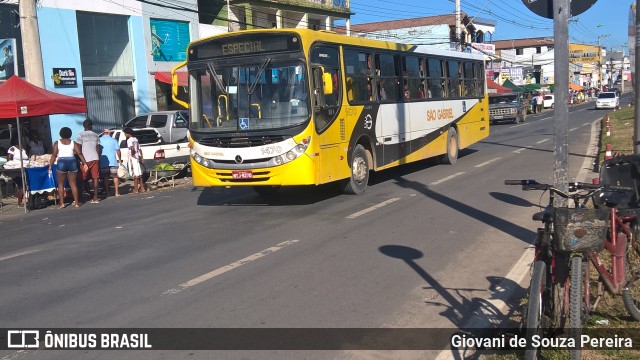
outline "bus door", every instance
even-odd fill
[[[384,151],[383,152],[383,163],[388,164],[398,160],[410,153],[409,143],[407,139],[410,132],[409,109],[403,101],[402,96],[402,88],[400,85],[399,56],[381,53],[375,55],[375,63],[377,78],[377,86],[378,100],[380,105],[376,124],[380,124],[380,129],[376,129],[377,133],[381,134]]]
[[[340,112],[340,103],[341,91],[339,51],[337,46],[323,45],[314,47],[311,52],[311,87],[314,125],[316,134],[317,147],[319,154],[316,164],[317,168],[316,182],[319,184],[334,181],[339,178],[340,163],[346,163],[346,158],[342,149],[348,145],[345,133],[345,120]]]

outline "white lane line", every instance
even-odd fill
[[[22,252],[4,256],[2,257],[0,257],[0,261],[6,260],[17,257],[40,251],[40,249],[36,249],[34,250],[24,251]]]
[[[460,175],[465,174],[465,172],[459,172],[441,179],[433,182],[428,185],[437,185],[441,183],[445,182],[456,177]]]
[[[535,143],[537,144],[541,144],[545,142],[549,141],[549,139],[543,139]]]
[[[162,294],[174,294],[190,287],[192,287],[239,267],[248,263],[256,260],[290,245],[297,243],[300,240],[292,240],[283,242],[237,261],[202,275],[179,285],[179,287],[167,290]]]
[[[387,200],[378,204],[362,210],[346,217],[346,218],[351,219],[353,219],[370,212],[385,206],[394,202],[400,200],[400,198],[393,198],[388,200]]]
[[[492,159],[483,163],[473,166],[477,168],[478,168],[492,163],[500,159],[501,159],[501,157],[497,157],[497,158]]]
[[[572,128],[567,131],[574,131],[580,128],[578,127],[574,128]]]
[[[526,146],[524,147],[513,151],[513,153],[517,153],[518,154],[527,149],[532,148],[532,146]]]

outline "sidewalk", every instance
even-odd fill
[[[30,216],[34,214],[44,213],[48,210],[58,210],[53,201],[49,201],[49,206],[43,209],[39,209],[28,211],[25,215],[24,207],[18,205],[17,198],[13,193],[10,196],[0,199],[2,205],[0,209],[0,224],[8,220],[14,219],[23,216]],[[192,185],[192,179],[188,177],[175,179],[175,187],[164,185],[166,186],[158,187],[153,189],[147,184],[147,190],[144,194],[157,194]],[[122,196],[117,199],[125,198],[132,193],[133,185],[133,181],[129,180],[120,183],[119,189]],[[91,196],[85,193],[81,194],[81,209],[89,203]],[[108,198],[102,197],[99,202],[108,201],[115,198],[112,192]],[[66,202],[68,205],[72,199],[68,198]],[[91,207],[96,207],[93,203]],[[67,209],[72,206],[67,205]],[[109,190],[113,191],[112,186]]]

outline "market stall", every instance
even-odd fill
[[[17,127],[17,132],[20,149],[24,149],[20,119],[24,118],[55,114],[86,113],[86,103],[85,99],[68,96],[49,91],[38,87],[29,83],[14,75],[5,82],[0,85],[0,121],[11,121],[15,120]],[[31,168],[27,161],[20,161],[20,172],[23,184],[31,185],[31,180],[27,181],[28,174],[24,168]],[[25,189],[25,195],[30,194],[31,189]],[[24,203],[25,213],[27,210],[27,200]],[[38,172],[33,170],[33,176],[37,176]]]

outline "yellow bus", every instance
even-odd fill
[[[252,186],[260,194],[275,192],[280,186],[311,185],[338,182],[348,194],[361,194],[366,188],[370,173],[435,156],[441,157],[445,163],[455,164],[459,150],[489,136],[489,117],[485,86],[484,62],[481,55],[339,35],[331,32],[302,29],[269,29],[234,32],[195,41],[188,46],[186,62],[174,68],[174,94],[177,87],[176,70],[186,65],[188,70],[192,177],[195,186]]]

